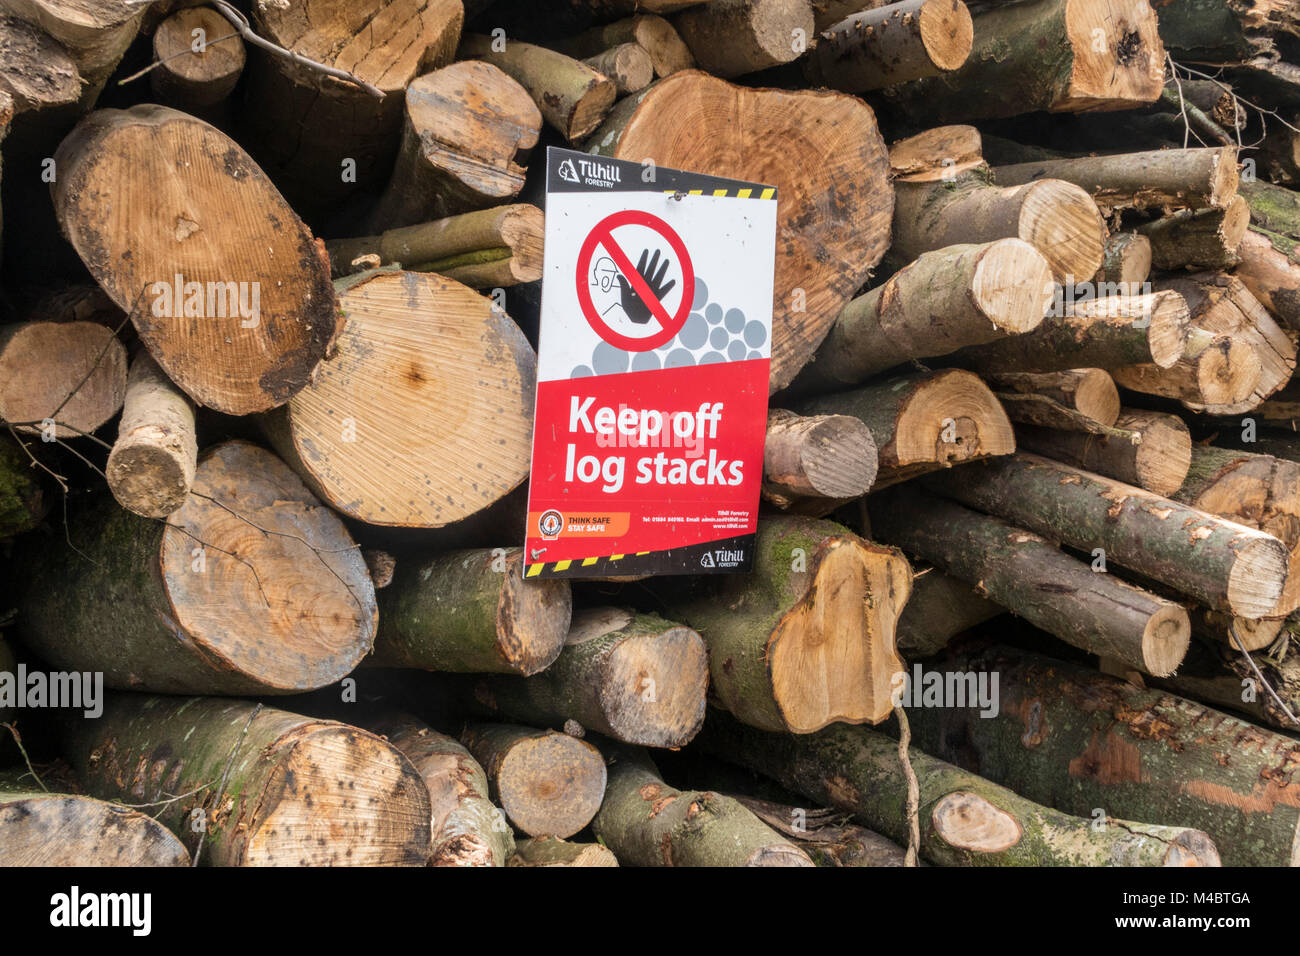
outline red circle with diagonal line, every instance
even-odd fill
[[[579,304],[588,323],[603,340],[625,351],[638,352],[652,350],[676,337],[689,315],[694,297],[694,276],[693,265],[684,243],[676,231],[663,220],[649,213],[637,210],[626,210],[608,216],[593,228],[581,247],[577,261],[577,293]],[[597,310],[591,296],[588,276],[595,250],[600,246],[604,247],[620,271],[660,325],[660,331],[643,338],[623,335],[610,327]],[[613,230],[626,225],[637,225],[651,229],[664,238],[677,257],[682,274],[682,298],[678,307],[671,316],[661,301],[653,295],[649,287],[612,235]]]

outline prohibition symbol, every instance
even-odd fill
[[[607,216],[590,231],[579,252],[576,271],[578,302],[588,323],[603,340],[625,351],[642,352],[657,348],[677,336],[689,315],[694,297],[694,269],[686,246],[675,230],[660,218],[640,210],[627,210]],[[649,313],[643,318],[648,334],[644,336],[629,336],[612,329],[593,303],[590,279],[593,259],[598,249],[603,249],[616,266],[625,304],[631,304],[632,308],[626,310],[636,323],[640,314]],[[618,228],[632,225],[646,227],[664,239],[675,256],[681,273],[680,302],[671,315],[665,305],[666,298],[678,283],[666,277],[672,261],[666,256],[661,262],[657,250],[652,260],[643,252],[636,265],[612,233]]]

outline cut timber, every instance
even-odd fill
[[[1076,112],[1129,109],[1157,100],[1163,88],[1165,52],[1157,31],[1156,14],[1145,0],[1033,0],[1025,3],[999,4],[975,14],[973,50],[963,66],[956,70],[891,89],[887,95],[900,109],[916,109],[935,122],[1013,116],[1038,110]]]
[[[252,8],[254,29],[261,36],[293,52],[348,73],[384,93],[382,99],[357,84],[322,75],[318,70],[265,50],[255,50],[248,67],[248,102],[257,106],[245,113],[250,136],[258,146],[254,153],[297,205],[322,210],[360,187],[376,188],[391,167],[401,125],[404,90],[417,76],[452,62],[465,16],[461,0],[377,0],[369,4],[341,3],[336,0],[303,0],[291,4],[259,0]]]
[[[119,307],[130,313],[142,340],[167,375],[200,404],[236,416],[280,406],[305,385],[335,339],[338,320],[325,252],[259,168],[236,143],[210,125],[173,109],[147,104],[127,110],[102,110],[88,116],[63,142],[54,156],[60,174],[52,188],[60,226],[94,277]]]
[[[456,281],[425,273],[385,271],[367,274],[347,283],[339,302],[349,317],[335,357],[322,365],[317,379],[262,422],[278,451],[328,504],[348,516],[373,525],[432,528],[456,522],[496,502],[525,480],[529,463],[537,359],[522,330],[490,300]]]
[[[911,182],[954,181],[958,174],[974,169],[982,169],[985,165],[982,153],[982,137],[974,126],[957,125],[932,128],[890,145],[889,156],[892,177],[897,181]]]
[[[721,77],[730,78],[791,62],[798,58],[813,40],[815,29],[814,16],[808,0],[711,0],[679,14],[672,22],[702,70]]]
[[[902,867],[906,865],[906,852],[895,843],[865,828],[844,822],[844,814],[825,808],[809,810],[735,794],[735,799],[762,821],[788,838],[812,858],[816,865],[824,867]]]
[[[1184,607],[1141,590],[1060,551],[1055,544],[998,520],[909,487],[898,487],[870,499],[873,533],[978,588],[980,592],[1039,628],[1082,650],[1120,661],[1142,672],[1164,677],[1172,674],[1187,652],[1191,625]]]
[[[859,12],[825,30],[807,59],[806,76],[816,84],[855,93],[874,90],[958,69],[965,62],[972,50],[974,35],[970,12],[962,0],[905,0]]]
[[[489,289],[536,281],[543,275],[544,218],[540,208],[522,204],[492,208],[383,232],[376,236],[328,241],[327,246],[336,278],[358,272],[357,262],[368,256],[377,256],[379,265],[396,264],[411,271],[433,272],[476,289]]]
[[[1116,433],[1113,426],[1105,425],[1097,420],[1042,394],[999,391],[995,394],[1010,420],[1018,425],[1037,426],[1071,432],[1078,432],[1093,435],[1108,435]],[[1029,374],[1054,374],[1050,373],[1024,373]]]
[[[655,75],[661,78],[695,66],[695,62],[688,48],[672,24],[662,17],[652,14],[641,14],[601,26],[595,27],[559,44],[558,49],[571,56],[590,57],[624,44],[635,43],[644,49],[650,56]]]
[[[877,473],[877,449],[869,428],[861,420],[845,415],[800,416],[786,410],[774,409],[769,413],[764,452],[763,498],[784,509],[803,502],[825,504],[830,511],[834,503],[858,497],[870,490]]]
[[[522,549],[485,549],[451,552],[424,560],[403,560],[389,586],[383,590],[381,624],[375,650],[375,662],[381,665],[459,672],[482,672],[533,675],[550,666],[561,652],[572,615],[571,585],[565,580],[524,581]]]
[[[1287,0],[1167,0],[1159,5],[1161,37],[1179,61],[1245,61],[1257,56],[1277,57],[1276,39],[1300,37],[1300,12]]]
[[[899,652],[909,661],[928,657],[942,650],[953,637],[1007,612],[1006,608],[983,596],[976,587],[932,567],[917,570],[914,575],[913,592],[898,621],[897,642]]]
[[[653,747],[679,748],[690,742],[704,721],[709,668],[706,646],[696,631],[652,615],[614,608],[592,608],[576,613],[560,655],[547,669],[529,678],[485,678],[477,682],[474,693],[478,701],[514,720],[538,726],[564,727],[571,721],[622,742]]]
[[[514,837],[502,813],[488,798],[489,788],[485,772],[465,747],[453,738],[436,732],[415,718],[401,714],[389,714],[367,723],[366,729],[380,735],[409,760],[426,784],[432,807],[430,867],[490,866],[504,867],[515,849]]]
[[[338,517],[320,505],[299,479],[272,454],[246,442],[228,442],[208,450],[199,462],[191,496],[165,523],[132,515],[107,499],[73,525],[74,552],[51,549],[34,555],[33,580],[19,613],[24,641],[46,659],[68,669],[103,671],[107,686],[169,693],[276,694],[308,691],[331,684],[351,672],[369,650],[374,636],[376,610],[373,588],[361,554]]]
[[[182,843],[168,830],[145,813],[85,796],[42,791],[34,786],[0,778],[0,832],[5,837],[0,843],[0,867],[153,867],[190,866],[190,856]]]
[[[996,167],[993,171],[998,185],[1009,186],[1045,179],[1063,180],[1079,186],[1088,192],[1106,215],[1117,209],[1172,209],[1212,207],[1225,209],[1236,196],[1238,183],[1237,152],[1233,146],[1154,151],[1043,161]]]
[[[949,369],[932,372],[911,373],[850,391],[824,396],[799,404],[795,409],[804,415],[845,414],[858,418],[869,427],[877,445],[879,469],[874,487],[879,488],[928,472],[977,458],[1010,454],[1015,448],[1013,428],[998,400],[978,377],[968,372]]]
[[[520,840],[515,853],[510,859],[508,866],[543,867],[615,867],[619,865],[616,857],[609,849],[598,843],[572,843],[552,837],[539,837]]]
[[[100,3],[95,0],[5,0],[4,6],[7,12],[37,26],[66,50],[75,64],[84,84],[82,103],[87,107],[94,102],[114,69],[136,36],[147,5],[115,0]]]
[[[138,515],[153,518],[164,518],[185,504],[194,481],[198,453],[195,429],[194,408],[189,398],[168,379],[150,356],[143,351],[132,361],[126,385],[125,399],[117,437],[105,467],[107,483],[119,504]]]
[[[1120,413],[1120,399],[1113,378],[1101,368],[1079,368],[1055,372],[1019,372],[990,373],[985,376],[986,381],[1000,392],[1043,397],[1103,426],[1114,426]]]
[[[505,724],[470,724],[463,733],[461,740],[483,767],[492,786],[492,792],[514,827],[530,836],[569,837],[586,827],[599,809],[606,790],[606,764],[599,751],[589,743],[561,733]]]
[[[1193,458],[1192,440],[1186,424],[1177,416],[1164,413],[1128,409],[1113,423],[1120,434],[1097,435],[1029,426],[1016,429],[1019,447],[1028,451],[1137,486],[1162,496],[1173,496],[1182,486]]]
[[[63,750],[86,791],[101,798],[148,804],[158,821],[177,833],[202,832],[194,852],[200,863],[216,866],[424,866],[429,856],[431,809],[428,789],[410,762],[384,740],[347,724],[313,719],[249,702],[207,698],[180,698],[135,694],[109,695],[102,718],[67,722]]]
[[[1049,262],[1030,244],[1018,239],[1004,239],[985,244],[951,246],[924,254],[865,295],[850,302],[840,314],[810,364],[795,381],[794,390],[828,391],[855,385],[876,374],[911,360],[947,355],[955,350],[1033,331],[1041,322],[1055,291]]]
[[[370,229],[389,230],[498,204],[518,194],[523,187],[528,156],[538,140],[543,117],[526,89],[496,66],[478,61],[459,62],[415,79],[406,90],[402,139],[392,177],[369,220]]]
[[[472,35],[463,38],[458,55],[463,58],[486,61],[516,80],[531,96],[545,120],[570,142],[575,142],[588,136],[600,125],[613,104],[617,94],[614,82],[586,64],[552,50],[511,39],[500,52],[494,48],[496,41],[491,37]]]
[[[654,66],[648,52],[637,43],[624,43],[596,55],[587,58],[582,61],[614,82],[618,96],[624,96],[642,90],[654,80]]]
[[[1219,858],[1212,841],[1200,830],[1138,823],[1107,818],[1101,827],[1092,819],[1073,816],[1027,799],[1002,786],[923,753],[912,747],[909,758],[919,785],[920,856],[931,864],[964,866],[1218,866]],[[830,805],[850,813],[857,822],[901,844],[909,841],[908,784],[899,770],[898,742],[870,728],[834,726],[814,735],[794,736],[766,733],[743,726],[723,715],[711,715],[699,743],[700,749],[762,773],[824,805]],[[979,708],[961,712],[977,716]],[[940,711],[915,708],[931,715]]]
[[[696,629],[708,645],[712,693],[737,718],[756,726],[793,733],[809,733],[834,722],[879,723],[891,713],[890,689],[892,677],[903,665],[895,650],[894,627],[910,592],[911,569],[898,551],[869,542],[830,522],[785,516],[773,517],[759,524],[754,574],[725,582],[721,592],[671,607],[672,613]]]
[[[0,438],[0,541],[37,527],[50,506],[50,497],[44,488],[41,470],[33,463],[34,450],[24,451],[17,440],[5,435]]]
[[[76,64],[65,48],[34,25],[6,13],[0,15],[0,89],[11,97],[14,116],[75,107],[81,95],[83,83]]]
[[[223,16],[211,7],[188,7],[176,11],[159,24],[153,35],[154,58],[161,64],[150,72],[150,83],[154,94],[163,103],[191,113],[212,108],[226,99],[234,89],[246,63],[246,51],[242,40]],[[195,35],[196,30],[201,32],[199,40]]]
[[[1170,493],[1176,500],[1275,536],[1290,550],[1290,571],[1286,588],[1270,616],[1285,616],[1300,607],[1300,464],[1265,455],[1199,445],[1191,450],[1190,470],[1180,489]]]
[[[1248,343],[1229,334],[1215,334],[1194,328],[1184,355],[1171,367],[1163,368],[1151,363],[1115,368],[1110,371],[1117,384],[1137,392],[1181,400],[1190,407],[1211,408],[1232,408],[1249,399],[1258,387],[1263,370],[1259,355]]]
[[[1300,240],[1300,192],[1258,180],[1254,182],[1241,184],[1239,191],[1250,205],[1252,225],[1271,233],[1284,236],[1294,240]]]
[[[1266,618],[1249,620],[1201,608],[1192,614],[1193,634],[1205,638],[1209,638],[1235,649],[1244,649],[1251,652],[1271,647],[1286,630],[1287,618]]]
[[[1261,685],[1258,676],[1239,650],[1222,643],[1194,641],[1191,652],[1176,676],[1160,682],[1159,686],[1183,697],[1246,714],[1252,722],[1294,733],[1298,725],[1292,715],[1300,714],[1300,657],[1294,646],[1288,646],[1283,655],[1253,654],[1253,659],[1268,684],[1276,693],[1282,705]]]
[[[765,824],[735,799],[712,792],[678,791],[664,782],[649,759],[642,753],[622,749],[611,755],[607,796],[592,824],[593,831],[624,865],[655,867],[812,867],[812,860],[790,840]]]
[[[1002,518],[1011,524],[1089,552],[1101,547],[1107,561],[1141,573],[1209,606],[1249,618],[1267,617],[1280,600],[1286,580],[1289,551],[1277,538],[1112,479],[1090,473],[1031,454],[1021,453],[926,479],[928,485],[968,506]]]
[[[621,102],[587,146],[593,152],[639,163],[647,159],[667,168],[698,170],[777,187],[778,197],[771,373],[771,390],[785,388],[812,355],[844,305],[863,286],[891,241],[892,195],[886,150],[871,109],[859,99],[839,93],[753,89],[733,85],[696,71],[680,72]]]
[[[972,172],[954,182],[905,182],[897,184],[893,244],[890,250],[891,261],[910,262],[926,252],[957,244],[984,243],[1006,238],[1020,238],[1045,256],[1057,281],[1081,282],[1092,277],[1101,265],[1106,229],[1096,205],[1080,187],[1058,180],[1044,180],[1016,187],[997,187],[986,184]]]
[[[1293,332],[1300,331],[1300,253],[1294,240],[1251,227],[1244,236],[1237,252],[1241,261],[1234,274],[1269,312],[1285,327]]]
[[[1183,210],[1137,228],[1151,241],[1153,266],[1162,270],[1230,268],[1240,262],[1238,250],[1249,226],[1249,205],[1245,199],[1238,196],[1223,209]]]
[[[1212,333],[1229,335],[1256,353],[1261,366],[1261,376],[1249,399],[1217,408],[1191,408],[1218,414],[1232,415],[1251,410],[1280,390],[1290,381],[1296,367],[1297,351],[1294,338],[1283,330],[1240,280],[1231,276],[1204,274],[1165,280],[1159,287],[1179,292],[1187,302],[1193,325]]]
[[[1300,800],[1290,781],[1297,759],[1297,741],[1163,692],[1143,689],[1086,668],[1000,646],[979,652],[951,653],[940,661],[945,669],[1001,673],[999,716],[983,720],[975,709],[917,708],[910,712],[915,744],[1012,788],[1025,796],[1074,813],[1091,814],[1098,806],[1121,816],[1156,816],[1176,826],[1198,828],[1213,840],[1227,866],[1285,866],[1300,863],[1295,837],[1300,819]]]
[[[1057,304],[1033,332],[965,350],[953,357],[954,362],[984,373],[1006,373],[1028,371],[1052,371],[1088,367],[1111,370],[1140,362],[1167,369],[1179,361],[1186,350],[1190,317],[1188,305],[1178,294],[1158,292],[1135,296],[1116,296]]]
[[[0,419],[25,433],[42,434],[45,421],[54,421],[53,436],[62,439],[78,437],[95,431],[122,408],[126,390],[127,359],[125,350],[110,328],[93,322],[68,322],[39,321],[0,326]]]
[[[1111,234],[1107,239],[1103,254],[1102,264],[1094,280],[1098,297],[1116,294],[1140,294],[1142,285],[1149,277],[1152,265],[1151,241],[1145,236],[1131,232]]]

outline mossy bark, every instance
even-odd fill
[[[15,441],[3,436],[0,440],[0,540],[36,528],[48,510],[49,502],[39,471]]]
[[[934,567],[917,571],[914,577],[913,592],[899,619],[897,634],[897,644],[901,655],[909,661],[928,657],[942,650],[953,637],[982,623],[1006,613],[1008,609],[987,598],[975,587]]]

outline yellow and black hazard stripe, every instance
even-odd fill
[[[622,554],[575,559],[546,563],[534,563],[529,565],[525,574],[526,578],[536,577],[548,571],[553,574],[576,573],[598,577],[619,574],[618,563],[629,557],[642,557],[652,552],[644,551],[634,555]]]
[[[719,188],[707,191],[703,189],[692,189],[684,191],[684,195],[699,196],[708,195],[719,198],[729,197],[745,199],[752,199],[771,200],[775,198],[776,190],[773,186],[756,191],[760,194],[755,195],[756,190],[752,188],[743,188],[733,189]],[[679,190],[663,190],[668,195],[676,195]]]

